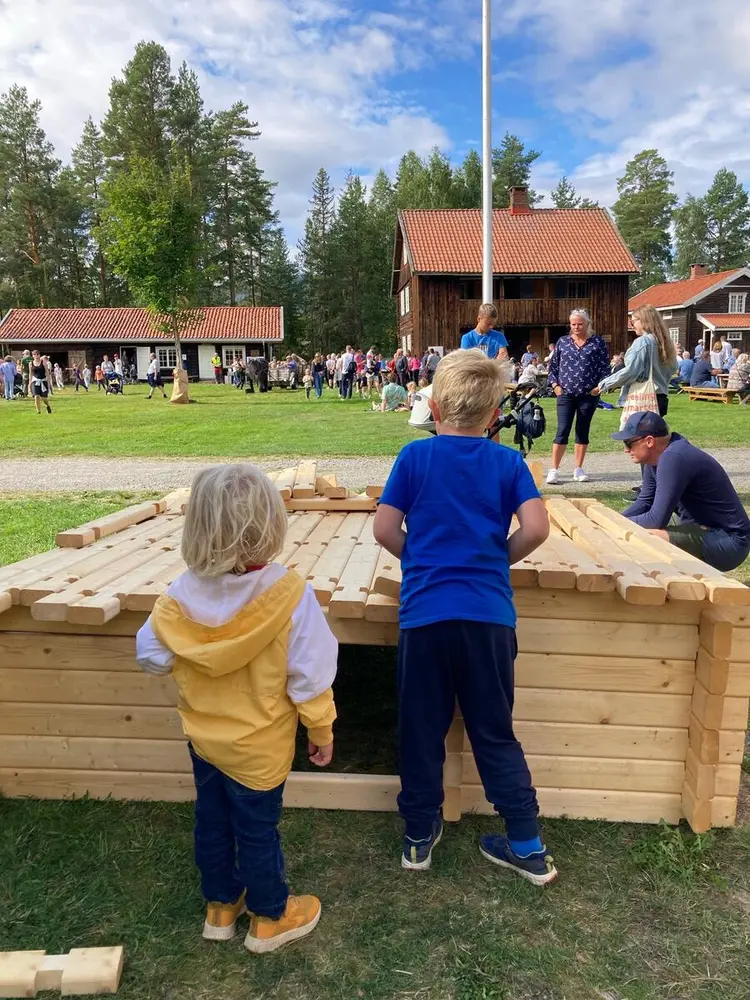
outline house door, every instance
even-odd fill
[[[151,350],[149,346],[138,346],[136,349],[137,379],[145,381],[147,377]]]

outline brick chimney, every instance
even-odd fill
[[[511,215],[515,215],[530,214],[531,210],[528,203],[528,188],[525,186],[511,186],[509,189]]]
[[[691,265],[690,270],[690,279],[693,279],[707,275],[709,272],[707,264],[700,264],[696,263]]]

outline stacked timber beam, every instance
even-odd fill
[[[519,622],[515,729],[526,751],[544,814],[642,822],[689,820],[695,830],[734,823],[750,688],[750,590],[639,528],[594,500],[552,497],[546,501],[553,529],[546,544],[510,570]],[[89,793],[94,796],[182,799],[192,796],[190,766],[175,709],[176,693],[172,679],[143,676],[135,665],[133,637],[160,595],[184,568],[179,549],[190,491],[182,490],[59,534],[57,548],[0,570],[0,793],[51,796]],[[310,461],[269,474],[288,508],[289,529],[279,561],[309,581],[339,642],[387,645],[397,642],[401,564],[375,542],[373,527],[379,484],[354,494]],[[292,774],[288,786],[287,805],[369,809],[394,809],[398,779],[392,775]],[[445,818],[457,819],[467,811],[488,811],[462,718],[457,713],[447,739]]]

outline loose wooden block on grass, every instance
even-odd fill
[[[67,955],[48,955],[43,951],[0,952],[0,997],[35,997],[39,991],[59,990],[61,996],[113,994],[117,992],[121,978],[124,954],[122,946],[110,947],[72,949]]]

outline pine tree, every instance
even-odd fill
[[[703,199],[707,221],[706,256],[712,270],[721,271],[745,265],[750,259],[750,208],[748,194],[735,173],[722,167],[717,173],[711,186]]]
[[[30,306],[50,305],[48,242],[50,232],[49,219],[52,206],[52,193],[60,165],[39,121],[40,101],[30,101],[26,88],[13,86],[0,99],[0,169],[3,203],[0,221],[0,258],[4,263],[6,279],[14,288],[17,302]]]
[[[238,176],[237,190],[238,194],[238,229],[240,252],[240,272],[246,299],[253,304],[260,304],[264,297],[263,291],[265,260],[269,242],[278,226],[278,216],[273,209],[273,190],[276,182],[266,181],[254,155],[245,152]]]
[[[631,283],[634,292],[664,281],[671,264],[670,228],[677,199],[672,191],[672,173],[663,157],[653,148],[639,153],[627,164],[623,175],[617,182],[619,197],[613,208],[618,227],[641,270],[640,276]]]
[[[550,194],[551,199],[555,208],[562,209],[591,208],[595,208],[599,207],[597,202],[591,200],[578,195],[575,188],[565,175],[563,176]]]
[[[335,331],[332,304],[336,294],[336,278],[332,232],[335,219],[335,196],[328,173],[321,167],[314,180],[312,196],[303,239],[298,244],[304,301],[304,308],[302,316],[304,341],[311,350],[322,351],[329,345],[330,339]]]
[[[335,282],[336,332],[341,340],[348,341],[354,346],[363,346],[365,335],[365,310],[367,295],[368,269],[370,265],[367,243],[369,221],[364,187],[359,176],[350,173],[339,198],[336,217],[331,230],[332,260],[336,278]]]
[[[300,280],[297,268],[289,253],[289,248],[282,229],[276,225],[267,229],[262,275],[260,305],[281,305],[284,312],[284,326],[285,346],[290,351],[301,352],[307,349],[307,345],[303,342],[300,315]]]
[[[500,147],[493,149],[493,201],[495,207],[504,208],[509,207],[509,188],[513,186],[529,186],[531,166],[542,154],[534,149],[526,151],[523,142],[516,136],[506,132]],[[528,193],[528,204],[531,206],[540,200],[540,196],[529,188]]]
[[[435,146],[426,164],[427,177],[429,186],[429,207],[435,209],[444,209],[456,207],[453,202],[455,193],[453,172],[449,159]]]
[[[387,174],[381,169],[376,176],[371,189],[368,204],[367,277],[365,297],[365,343],[362,347],[376,346],[383,352],[392,353],[396,346],[397,326],[396,307],[391,295],[394,237],[397,218],[396,191]]]
[[[402,158],[399,164],[396,181],[396,198],[399,209],[410,209],[429,208],[431,200],[430,181],[429,171],[420,157],[413,150],[406,153]]]
[[[677,278],[688,278],[692,263],[708,263],[707,239],[708,225],[704,200],[688,194],[682,204],[674,210],[674,254],[673,275]]]
[[[91,234],[101,223],[102,200],[101,191],[105,175],[105,161],[101,133],[90,116],[85,123],[80,142],[72,151],[72,159],[79,192],[83,202],[84,216],[83,220],[89,232],[89,248],[95,263],[98,279],[98,303],[103,306],[108,306],[108,277],[105,259],[101,248]]]
[[[49,225],[49,244],[46,255],[50,258],[49,277],[51,300],[55,305],[84,307],[91,305],[95,295],[95,285],[90,266],[90,229],[87,222],[86,205],[73,170],[67,167],[60,172],[50,193],[48,221]]]
[[[113,80],[109,90],[110,106],[102,125],[105,151],[111,168],[126,167],[131,160],[152,161],[164,170],[168,167],[172,138],[171,131],[175,82],[166,50],[156,42],[138,42],[133,57],[125,67],[122,78]]]

